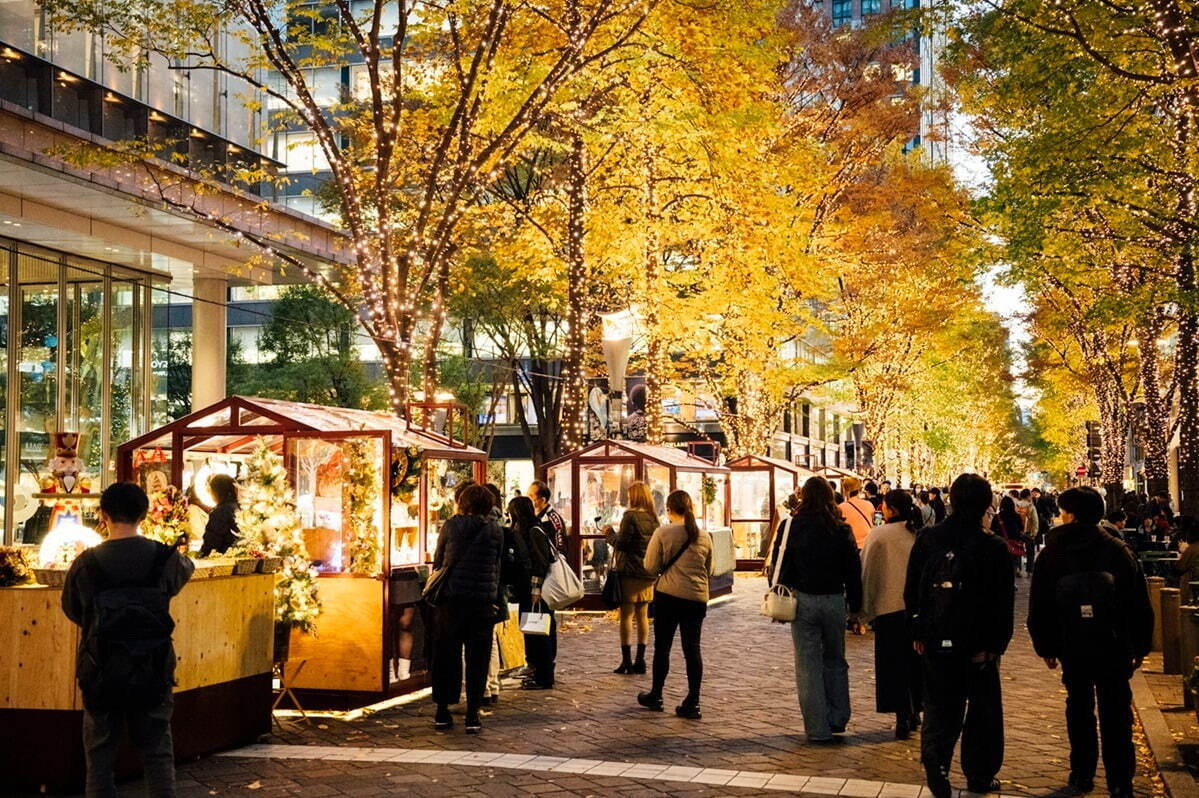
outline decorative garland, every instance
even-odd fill
[[[409,446],[405,448],[393,448],[391,467],[391,489],[393,496],[403,503],[411,503],[419,488],[420,478],[423,467],[423,462],[420,449],[416,446]]]
[[[706,508],[715,502],[717,493],[717,485],[715,479],[709,475],[704,474],[701,480],[701,497],[706,513]]]
[[[349,571],[356,574],[377,575],[381,567],[381,554],[382,540],[381,530],[374,525],[375,505],[378,498],[378,483],[379,477],[372,451],[372,440],[364,438],[350,438],[343,441],[341,445],[344,467],[342,482],[343,526],[343,537],[349,558]]]
[[[309,561],[293,492],[281,457],[273,452],[263,439],[259,438],[257,447],[247,461],[245,475],[240,483],[239,506],[236,518],[242,537],[241,547],[247,550],[257,550],[282,559],[283,564],[275,585],[276,609],[276,623],[293,626],[305,632],[312,632],[321,609],[318,593],[317,573]]]
[[[190,531],[188,498],[175,485],[169,485],[164,490],[156,492],[150,499],[150,504],[146,519],[142,525],[142,532],[146,537],[171,546],[176,545],[181,537],[186,537]]]

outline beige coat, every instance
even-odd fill
[[[661,574],[654,590],[680,599],[707,602],[709,598],[709,582],[713,561],[711,537],[705,532],[700,531],[698,538],[664,574],[662,569],[687,541],[687,532],[682,524],[668,523],[657,528],[650,539],[644,560],[645,569],[651,574]]]
[[[863,592],[862,620],[869,621],[877,617],[905,609],[904,593],[908,564],[916,536],[908,530],[904,522],[896,522],[873,527],[866,539],[862,555],[863,566],[862,570]]]

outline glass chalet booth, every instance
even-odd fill
[[[609,525],[617,529],[628,503],[628,487],[635,481],[645,482],[651,491],[659,519],[666,521],[665,499],[672,490],[683,489],[691,495],[700,527],[713,536],[715,576],[711,580],[712,597],[731,593],[735,563],[731,530],[728,525],[726,485],[730,470],[682,449],[621,440],[607,440],[593,443],[542,466],[541,473],[551,492],[551,503],[563,517],[570,537],[569,561],[582,578],[586,595],[577,607],[584,609],[600,608],[599,596],[613,556],[603,531]]]
[[[157,470],[186,492],[194,489],[203,499],[208,475],[222,472],[239,478],[243,463],[261,439],[283,456],[294,490],[308,554],[319,574],[318,595],[322,605],[315,636],[293,632],[288,661],[288,685],[306,697],[306,705],[336,707],[361,705],[421,688],[427,683],[426,634],[417,606],[442,525],[454,514],[453,489],[465,479],[484,481],[487,455],[446,435],[383,413],[234,395],[119,447],[118,478],[145,481]],[[374,574],[351,573],[342,530],[344,453],[340,444],[348,439],[367,440],[379,483],[374,495],[374,523],[380,534],[380,569]],[[454,429],[452,417],[443,429]]]
[[[760,571],[768,557],[773,534],[785,513],[782,505],[813,473],[809,470],[785,460],[758,455],[746,455],[725,463],[731,472],[728,480],[730,516],[737,561],[737,569],[744,571]]]

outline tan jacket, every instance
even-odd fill
[[[861,615],[863,621],[870,621],[879,616],[905,610],[904,592],[910,556],[916,537],[903,522],[895,522],[872,528],[866,539],[862,555],[863,606]]]
[[[661,574],[654,590],[680,599],[707,602],[709,598],[709,580],[713,563],[711,536],[701,530],[697,539],[666,572],[662,573],[662,568],[687,543],[687,533],[684,525],[668,523],[657,528],[650,539],[644,560],[645,569],[652,575]]]

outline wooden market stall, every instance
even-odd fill
[[[171,603],[175,622],[174,645],[178,658],[172,727],[176,757],[183,760],[251,743],[270,731],[272,694],[273,573],[206,577],[200,569]],[[75,659],[81,631],[62,614],[62,588],[40,586],[0,587],[0,721],[0,771],[3,775],[3,790],[56,791],[79,791],[83,785],[82,700],[75,681]],[[133,775],[141,764],[127,744],[118,761],[118,776]]]
[[[427,684],[426,637],[418,602],[442,525],[454,514],[453,490],[466,479],[485,481],[487,454],[453,439],[452,406],[425,406],[443,417],[448,409],[452,418],[436,429],[423,428],[388,414],[234,395],[119,447],[118,476],[134,480],[148,467],[167,470],[171,483],[186,491],[203,491],[207,474],[222,472],[237,477],[248,454],[262,440],[283,456],[302,522],[307,553],[318,573],[318,593],[322,606],[315,636],[292,632],[286,679],[311,706],[360,706],[388,696],[410,692]],[[368,472],[375,476],[368,523],[378,530],[379,562],[369,573],[353,572],[349,553],[347,470],[350,440],[367,446]]]
[[[735,559],[726,501],[729,469],[683,449],[621,440],[603,440],[589,445],[543,465],[540,473],[551,490],[551,503],[561,514],[566,524],[570,542],[569,560],[581,576],[586,594],[579,606],[585,609],[600,607],[598,599],[612,556],[603,530],[608,526],[617,527],[627,506],[627,489],[634,481],[643,481],[649,486],[659,516],[665,521],[665,499],[672,490],[681,489],[688,491],[696,507],[697,521],[713,538],[716,574],[710,583],[713,597],[731,592]]]
[[[814,472],[786,460],[759,455],[745,455],[725,463],[730,471],[728,482],[730,519],[739,571],[761,571],[768,553],[772,537],[784,514],[783,505]]]

